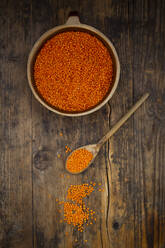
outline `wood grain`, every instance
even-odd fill
[[[0,247],[5,248],[72,248],[97,248],[165,248],[165,242],[165,143],[165,81],[164,77],[165,65],[165,52],[164,48],[165,40],[165,2],[161,0],[147,1],[98,0],[94,1],[67,0],[25,1],[9,1],[1,0],[0,6],[0,139]],[[107,35],[114,44],[118,53],[121,64],[121,77],[117,91],[108,104],[99,111],[88,116],[75,118],[61,117],[47,110],[34,99],[28,86],[26,75],[26,66],[28,55],[35,41],[48,29],[66,22],[68,14],[71,10],[79,11],[81,22],[94,26]],[[66,157],[65,146],[68,145],[71,149],[90,143],[96,143],[127,111],[145,92],[150,92],[150,97],[128,122],[104,145],[94,163],[87,171],[80,175],[70,175],[63,170]],[[73,230],[71,226],[60,222],[63,216],[59,209],[56,199],[65,200],[67,189],[71,184],[90,183],[91,181],[102,184],[104,192],[96,190],[87,200],[88,206],[97,212],[96,224],[87,226],[83,233]]]
[[[32,121],[31,116],[31,94],[26,82],[26,55],[28,52],[28,48],[27,43],[30,43],[30,37],[25,38],[25,34],[23,22],[26,22],[25,8],[20,13],[20,6],[13,2],[8,7],[4,1],[0,2],[1,8],[1,15],[0,20],[1,24],[0,41],[1,39],[0,59],[1,69],[0,78],[0,117],[1,115],[0,124],[0,187],[0,247],[11,247],[15,248],[32,247],[32,173],[31,152],[32,148],[31,135],[31,125]],[[27,23],[27,29],[30,23]]]

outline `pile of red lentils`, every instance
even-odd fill
[[[67,194],[67,198],[66,196],[67,201],[59,201],[57,200],[59,204],[63,204],[64,208],[64,222],[65,222],[74,226],[75,227],[77,227],[78,231],[83,232],[84,227],[85,223],[87,225],[92,224],[97,221],[96,220],[95,211],[92,210],[87,207],[84,201],[84,198],[90,195],[94,190],[95,183],[90,184],[86,183],[87,184],[77,185],[71,185],[68,189]]]
[[[36,86],[40,94],[47,103],[60,110],[68,112],[81,112],[94,107],[103,100],[111,88],[112,83],[113,71],[112,59],[111,58],[108,50],[100,40],[88,33],[75,31],[70,31],[68,32],[64,32],[56,35],[45,43],[41,49],[36,59],[34,67],[34,77]]]

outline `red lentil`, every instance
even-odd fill
[[[65,148],[66,150],[65,151],[66,153],[71,152],[71,150],[66,144]]]
[[[94,190],[94,189],[91,185],[85,184],[81,185],[71,185],[68,190],[67,199],[71,200],[77,203],[82,204],[82,199],[85,198],[85,197],[90,195]],[[84,205],[83,205],[84,207],[86,206]]]
[[[80,205],[73,203],[68,202],[64,203],[64,221],[68,223],[69,224],[74,224],[72,225],[77,226],[79,231],[81,231],[83,229],[82,226],[84,223],[85,222],[89,219],[89,212],[86,210],[85,212],[82,208],[82,205]]]
[[[70,224],[78,228],[78,231],[82,232],[83,230],[83,225],[86,223],[88,225],[87,221],[91,220],[92,215],[91,214],[91,210],[94,215],[95,212],[86,207],[85,202],[84,204],[83,200],[85,197],[90,195],[94,190],[93,186],[92,186],[88,184],[83,184],[81,185],[72,185],[68,188],[67,195],[67,201],[65,202],[63,202],[64,210],[64,221],[68,224]],[[61,203],[60,201],[59,204]]]
[[[56,107],[58,109],[69,112],[82,112],[95,106],[104,99],[110,89],[112,84],[113,70],[112,60],[108,50],[101,41],[92,35],[84,32],[72,31],[64,32],[56,35],[45,43],[41,49],[36,59],[34,67],[34,76],[35,84],[39,92],[45,101],[52,106]]]
[[[84,149],[80,149],[73,151],[73,153],[68,157],[67,161],[66,166],[69,171],[73,173],[79,172],[86,168],[92,159],[93,158],[93,154],[87,150],[83,148]]]

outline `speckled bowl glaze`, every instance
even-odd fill
[[[120,75],[120,65],[117,53],[113,45],[109,39],[102,33],[98,30],[91,26],[84,24],[80,23],[79,17],[77,16],[70,16],[65,24],[63,25],[58,26],[50,30],[45,33],[37,40],[32,49],[29,55],[27,66],[27,74],[29,85],[36,99],[45,107],[53,112],[58,114],[60,115],[74,117],[80,116],[87,115],[94,112],[98,110],[106,104],[110,99],[113,95],[117,87]],[[102,102],[92,108],[82,112],[65,112],[57,109],[48,104],[39,94],[36,88],[34,80],[34,65],[36,58],[37,55],[44,44],[47,40],[51,38],[57,34],[61,32],[65,32],[66,31],[79,31],[86,32],[92,35],[93,35],[103,42],[103,43],[107,48],[108,49],[112,59],[114,72],[112,86],[106,97],[104,98]]]

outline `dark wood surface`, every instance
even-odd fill
[[[0,0],[0,7],[0,248],[101,248],[165,248],[165,13],[165,0],[146,0],[140,1],[110,0],[82,1],[78,0],[12,1]],[[61,117],[49,111],[40,105],[33,97],[27,82],[26,67],[28,55],[35,41],[48,29],[66,22],[68,14],[73,10],[79,11],[81,22],[91,25],[97,28],[110,38],[117,50],[121,64],[121,76],[118,88],[115,94],[108,104],[99,111],[88,116],[76,118]],[[58,211],[57,197],[61,200],[65,198],[67,189],[71,184],[77,184],[91,181],[103,184],[104,192],[95,191],[88,200],[88,204],[97,211],[97,219],[96,224],[86,227],[84,233],[79,233],[66,224],[60,222],[62,215]],[[82,175],[70,176],[65,172],[64,163],[66,158],[65,145],[73,149],[81,145],[97,142],[109,129],[133,104],[144,92],[150,92],[150,97],[147,101],[125,125],[121,128],[101,150],[93,165]],[[61,153],[61,159],[56,155]],[[64,136],[59,136],[61,131]]]

